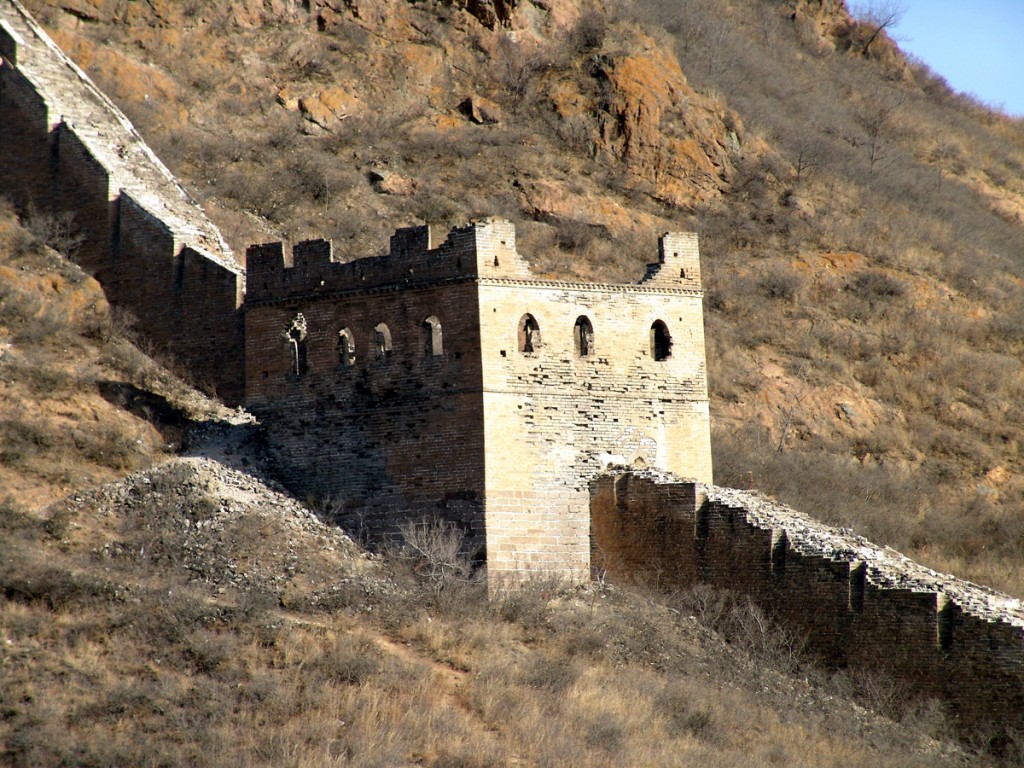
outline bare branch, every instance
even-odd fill
[[[897,25],[906,12],[907,8],[905,3],[900,0],[871,0],[870,2],[858,3],[851,6],[851,14],[856,20],[870,28],[870,32],[864,44],[861,52],[863,56],[868,56],[870,47],[883,31],[889,30]]]

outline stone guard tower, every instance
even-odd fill
[[[340,523],[354,533],[376,538],[393,534],[403,521],[437,517],[460,525],[485,559],[492,581],[534,572],[586,579],[592,566],[588,482],[611,464],[656,467],[706,483],[711,481],[710,433],[697,235],[678,232],[661,237],[658,259],[638,285],[608,285],[545,281],[533,276],[516,250],[514,225],[504,220],[488,220],[452,230],[439,244],[428,226],[397,230],[387,255],[339,263],[326,240],[297,243],[289,260],[280,242],[248,249],[246,321],[246,400],[268,426],[273,457],[288,485],[301,495],[329,498]]]

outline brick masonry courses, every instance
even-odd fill
[[[920,566],[892,550],[880,548],[845,530],[833,528],[756,494],[682,481],[663,472],[622,472],[597,478],[591,485],[593,559],[613,578],[682,589],[703,583],[751,596],[762,608],[806,642],[807,650],[831,667],[870,670],[891,676],[918,694],[945,701],[963,734],[989,733],[1024,728],[1024,608],[1019,600]]]
[[[434,515],[462,525],[484,555],[492,582],[536,572],[584,580],[590,573],[588,482],[612,460],[664,468],[702,481],[711,479],[710,433],[697,241],[690,233],[663,236],[659,258],[639,285],[596,285],[537,280],[515,248],[515,228],[507,221],[491,220],[452,230],[440,244],[427,226],[397,231],[387,255],[339,263],[324,240],[297,244],[289,260],[279,243],[249,249],[246,312],[247,402],[268,424],[274,456],[288,484],[301,495],[331,498],[343,525],[374,538],[394,533],[400,523]],[[655,325],[666,328],[664,359],[655,360]],[[383,322],[389,328],[391,351],[379,351],[376,327]],[[342,332],[353,344],[354,360],[346,360],[338,341]],[[427,348],[438,328],[440,348]]]
[[[74,258],[99,280],[112,304],[136,315],[139,329],[166,350],[202,384],[211,386],[228,402],[239,403],[243,398],[241,305],[245,274],[213,225],[147,146],[124,115],[49,38],[16,0],[0,0],[0,190],[20,208],[46,214],[73,214],[73,224],[84,239]]]

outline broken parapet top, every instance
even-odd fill
[[[321,239],[297,242],[289,254],[283,242],[251,245],[247,251],[247,303],[274,301],[308,295],[324,295],[400,285],[406,287],[472,279],[490,283],[600,291],[665,293],[699,295],[702,291],[696,233],[665,233],[659,242],[659,261],[649,266],[644,278],[635,285],[582,283],[542,278],[530,272],[527,259],[517,251],[515,226],[512,222],[498,218],[488,218],[442,233],[428,225],[400,228],[392,235],[388,252],[382,255],[351,259],[341,259],[330,241]]]
[[[1002,622],[1024,629],[1024,605],[1022,601],[992,589],[937,572],[919,564],[890,548],[878,546],[846,529],[832,527],[760,494],[715,486],[697,484],[698,499],[702,494],[710,501],[743,512],[748,522],[764,530],[784,530],[789,543],[798,553],[851,563],[859,562],[866,565],[866,581],[880,588],[942,594],[964,612],[985,620]],[[657,483],[674,482],[661,474],[651,478]]]

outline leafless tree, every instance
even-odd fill
[[[866,145],[869,151],[869,159],[870,167],[874,170],[877,165],[888,159],[887,146],[895,116],[901,108],[906,99],[905,94],[895,93],[887,96],[881,96],[856,111],[856,118],[864,130],[867,136]]]
[[[899,23],[906,11],[906,4],[900,0],[869,0],[868,2],[851,4],[851,13],[856,20],[869,27],[870,31],[864,42],[861,52],[863,56],[868,56],[870,47],[880,35],[884,31],[890,30]]]

